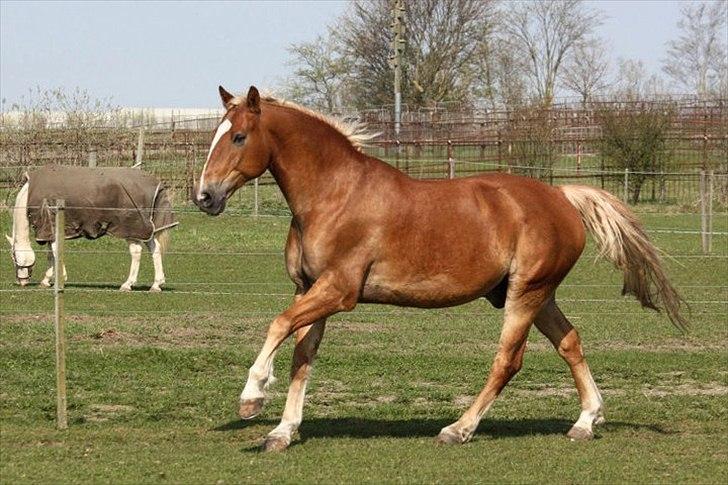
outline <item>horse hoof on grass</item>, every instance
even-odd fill
[[[592,431],[581,427],[573,426],[567,434],[567,437],[571,439],[571,441],[585,441],[593,439],[594,436]]]
[[[289,445],[289,441],[282,437],[274,436],[268,436],[265,440],[262,446],[262,450],[265,452],[281,452],[288,448]]]
[[[149,292],[157,293],[162,292],[162,289],[159,287],[152,286],[149,290]]]
[[[605,417],[600,415],[600,416],[597,417],[594,422],[594,425],[601,425],[605,423]]]
[[[39,284],[41,287],[50,288],[51,286],[50,282],[45,280],[42,280]]]
[[[436,438],[436,443],[443,445],[459,445],[465,443],[460,436],[453,432],[448,430],[442,430]]]
[[[241,401],[239,409],[239,416],[243,419],[252,419],[258,415],[261,411],[263,407],[264,403],[264,398],[257,398],[253,399]]]
[[[124,292],[130,292],[132,291],[131,287],[123,285],[119,288],[119,291]]]

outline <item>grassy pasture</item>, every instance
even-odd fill
[[[285,454],[261,454],[257,446],[278,421],[284,403],[292,346],[287,342],[277,359],[277,382],[263,415],[247,423],[236,418],[237,398],[270,319],[289,302],[292,287],[285,274],[281,252],[288,226],[287,218],[226,215],[214,219],[195,212],[183,212],[166,265],[168,289],[160,295],[146,292],[152,278],[150,256],[144,254],[139,290],[127,295],[115,291],[127,275],[129,258],[122,240],[70,241],[67,254],[68,376],[70,428],[62,433],[54,429],[55,403],[53,363],[52,292],[34,286],[16,292],[6,245],[0,259],[0,482],[33,483],[99,481],[121,483],[352,482],[618,482],[726,482],[728,476],[728,238],[722,234],[713,241],[717,257],[700,257],[698,234],[653,231],[655,243],[677,258],[666,262],[673,278],[691,304],[693,331],[683,337],[660,315],[641,309],[633,299],[619,299],[620,275],[603,261],[595,263],[591,246],[559,292],[562,308],[581,332],[592,371],[605,396],[607,420],[591,443],[570,443],[564,435],[578,415],[578,402],[569,370],[536,329],[531,333],[524,368],[512,381],[482,423],[472,442],[460,447],[436,446],[433,439],[440,428],[455,420],[483,384],[495,351],[502,314],[483,301],[445,310],[417,310],[368,305],[330,319],[310,386],[299,438]],[[692,231],[700,227],[695,214],[642,214],[650,230]],[[725,216],[714,221],[716,231],[728,232]],[[41,279],[44,259],[40,253],[34,281]],[[0,228],[7,233],[8,217],[3,211]]]

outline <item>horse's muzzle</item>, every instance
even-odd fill
[[[207,187],[195,195],[193,201],[198,207],[199,209],[208,214],[214,216],[218,215],[224,211],[226,204],[226,192],[215,186]]]

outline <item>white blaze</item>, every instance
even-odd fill
[[[208,153],[207,158],[202,170],[200,182],[198,190],[198,200],[202,199],[201,195],[204,187],[204,177],[207,165],[207,164],[216,145],[225,133],[229,131],[233,124],[226,118],[218,127],[212,142]]]

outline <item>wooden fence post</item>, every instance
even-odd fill
[[[577,175],[580,171],[581,167],[581,142],[577,142],[576,151],[576,171]]]
[[[144,129],[140,128],[138,136],[137,149],[135,162],[135,166],[141,166],[143,160],[144,138]]]
[[[91,147],[88,153],[88,166],[91,167],[96,167],[97,165],[97,152],[95,147]]]
[[[55,244],[56,248],[54,270],[55,279],[54,286],[54,294],[55,308],[54,315],[55,337],[56,367],[57,413],[57,429],[64,429],[68,428],[67,413],[66,376],[65,358],[66,354],[66,347],[64,321],[63,317],[64,309],[63,295],[65,282],[64,273],[65,214],[65,200],[56,200],[55,230]]]
[[[628,185],[629,177],[629,169],[625,167],[624,176],[624,177],[623,200],[625,204],[627,204],[629,199]]]

